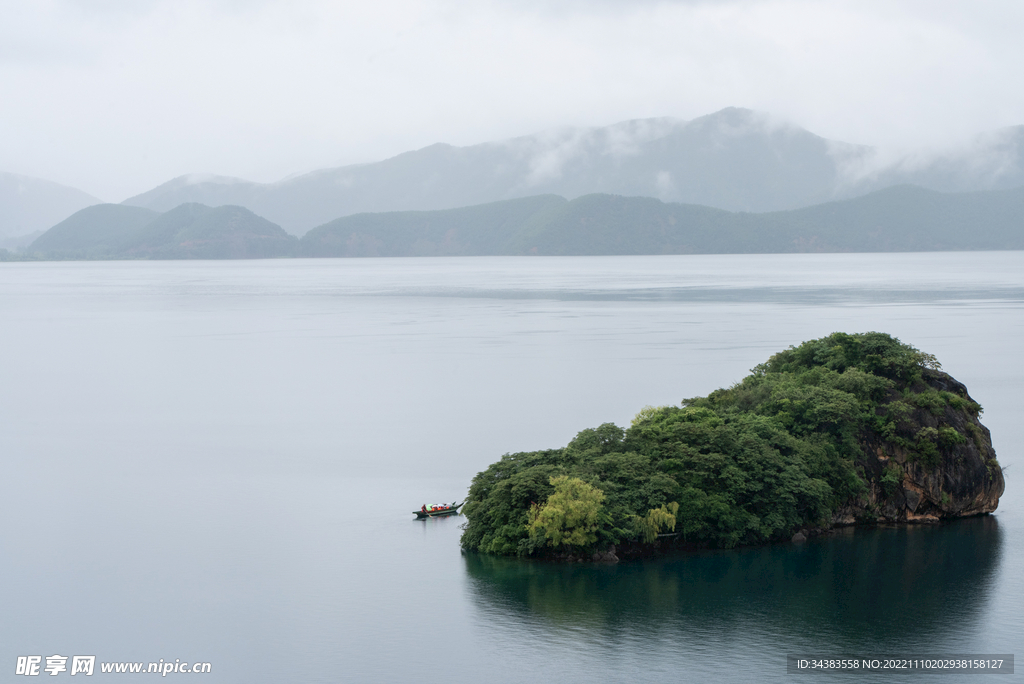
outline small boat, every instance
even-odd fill
[[[417,519],[423,519],[457,514],[459,509],[465,502],[460,503],[444,504],[437,504],[430,506],[423,506],[419,511],[413,511],[413,514],[417,516]]]

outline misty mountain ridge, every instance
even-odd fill
[[[274,257],[290,253],[296,239],[277,225],[243,207],[228,205],[213,208],[199,203],[185,203],[157,217],[122,246],[122,255],[129,258],[179,259],[225,259]]]
[[[340,216],[371,212],[446,209],[543,194],[574,198],[593,193],[651,197],[673,203],[699,204],[734,211],[764,212],[797,208],[860,195],[901,183],[950,192],[1001,189],[1024,184],[1024,126],[991,133],[958,150],[890,158],[875,148],[828,140],[799,127],[747,109],[730,108],[690,121],[668,118],[638,119],[598,128],[565,128],[543,133],[463,147],[440,143],[377,162],[315,171],[265,185],[234,178],[191,175],[177,178],[123,203],[165,211],[184,202],[242,205],[297,234]]]
[[[866,155],[848,160],[843,171],[846,192],[864,193],[899,184],[911,184],[942,192],[962,192],[1011,189],[1024,185],[1024,124],[988,132],[974,137],[971,141],[939,151],[909,153],[897,156],[874,148]]]
[[[226,259],[271,257],[291,254],[296,239],[281,228],[243,207],[226,205],[214,208],[196,203],[185,203],[167,212],[161,213],[138,207],[110,204],[95,205],[81,210],[52,228],[34,241],[25,252],[43,258],[64,259]]]
[[[82,208],[100,203],[100,200],[80,190],[49,181],[17,174],[0,172],[0,238],[14,238],[45,230]]]
[[[159,216],[159,212],[139,207],[114,204],[97,204],[78,211],[48,230],[32,242],[24,251],[58,258],[81,259],[99,258],[119,252],[125,243],[134,238],[142,228]]]
[[[345,216],[308,232],[298,243],[300,255],[335,257],[534,255],[556,256],[834,252],[892,252],[1024,249],[1024,189],[967,193],[941,193],[914,186],[895,186],[853,199],[830,202],[795,210],[762,213],[732,212],[700,205],[668,203],[652,198],[591,194],[571,200],[550,195],[449,210]]]
[[[213,205],[229,203],[247,207],[298,234],[334,218],[357,213],[452,208],[539,194],[553,194],[571,198],[594,193],[649,196],[668,201],[700,203],[732,210],[761,211],[798,207],[829,200],[839,180],[839,166],[845,157],[862,153],[860,148],[826,140],[794,126],[773,122],[765,115],[732,107],[689,122],[668,118],[633,120],[601,128],[566,128],[508,140],[461,147],[439,143],[378,162],[320,170],[271,184],[250,183],[236,179],[204,180],[183,176],[124,202],[162,211],[189,200]]]
[[[655,198],[592,194],[570,200],[556,195],[540,195],[452,209],[358,214],[337,218],[296,239],[277,225],[239,206],[212,207],[188,202],[162,214],[127,205],[99,205],[82,210],[41,236],[28,248],[32,258],[81,259],[211,259],[290,257],[340,257],[707,254],[823,252],[884,252],[1024,249],[1024,189],[947,194],[904,184],[854,198],[792,210],[762,213],[734,212],[701,205],[663,202]]]

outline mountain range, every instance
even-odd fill
[[[745,109],[730,108],[690,121],[666,118],[628,121],[602,128],[575,128],[465,147],[437,144],[375,163],[325,169],[264,185],[227,177],[182,176],[123,202],[163,212],[184,202],[242,205],[299,235],[334,218],[360,213],[453,208],[550,193],[571,199],[595,193],[651,197],[667,202],[699,204],[732,211],[764,212],[791,209],[864,194],[890,185],[909,184],[949,192],[1002,189],[1024,185],[1024,125],[984,135],[967,148],[942,154],[909,156],[886,162],[874,148],[827,140],[799,127],[774,121],[768,115]]]
[[[829,252],[887,252],[1024,249],[1024,188],[970,193],[941,193],[913,186],[897,186],[849,200],[835,201],[795,210],[762,213],[732,212],[700,205],[661,202],[653,198],[592,194],[570,200],[550,195],[433,212],[400,212],[342,217],[308,232],[298,243],[299,256],[628,255],[661,254]]]
[[[695,204],[729,211],[761,213],[794,209],[865,195],[880,189],[908,184],[945,192],[989,191],[1024,186],[1024,125],[987,133],[961,149],[889,158],[875,148],[828,140],[799,127],[747,109],[729,108],[690,121],[668,118],[632,120],[601,128],[566,128],[518,138],[463,147],[436,144],[377,162],[319,170],[270,184],[220,176],[182,176],[122,202],[126,205],[162,213],[187,203],[243,207],[297,236],[340,217],[369,213],[440,210],[475,206],[504,200],[553,195],[572,200],[592,194],[653,198],[669,204]],[[22,248],[32,237],[25,234],[45,230],[82,207],[99,203],[95,198],[69,187],[9,174],[0,174],[0,247]]]
[[[360,214],[338,218],[295,238],[278,226],[243,207],[227,205],[215,208],[188,202],[164,213],[123,205],[101,205],[85,208],[33,241],[28,258],[71,259],[136,259],[314,257],[689,254],[723,253],[868,252],[1024,249],[1024,188],[968,193],[942,193],[913,186],[894,186],[853,199],[829,202],[799,209],[764,213],[734,212],[700,205],[663,202],[654,198],[591,194],[570,200],[556,195],[541,195],[454,209]]]

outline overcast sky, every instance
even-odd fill
[[[45,1],[0,0],[0,169],[70,184],[109,201],[119,201],[183,173],[206,172],[269,181],[317,168],[375,160],[440,141],[464,145],[568,125],[604,125],[631,118],[669,116],[689,119],[732,105],[767,111],[829,138],[874,145],[911,147],[950,144],[985,130],[1024,123],[1024,4],[1018,0],[852,0],[675,1],[609,0],[382,0],[353,2],[304,0]]]

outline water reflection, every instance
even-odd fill
[[[802,642],[858,647],[905,642],[909,633],[934,645],[944,637],[965,636],[984,613],[1000,558],[1002,541],[996,517],[987,516],[936,527],[900,527],[876,529],[852,529],[799,546],[786,544],[759,548],[699,553],[669,559],[604,566],[550,564],[474,555],[465,555],[471,597],[488,622],[499,624],[510,621],[549,628],[584,628],[597,635],[608,631],[655,637],[667,627],[703,637],[736,629],[787,636],[814,635]]]

